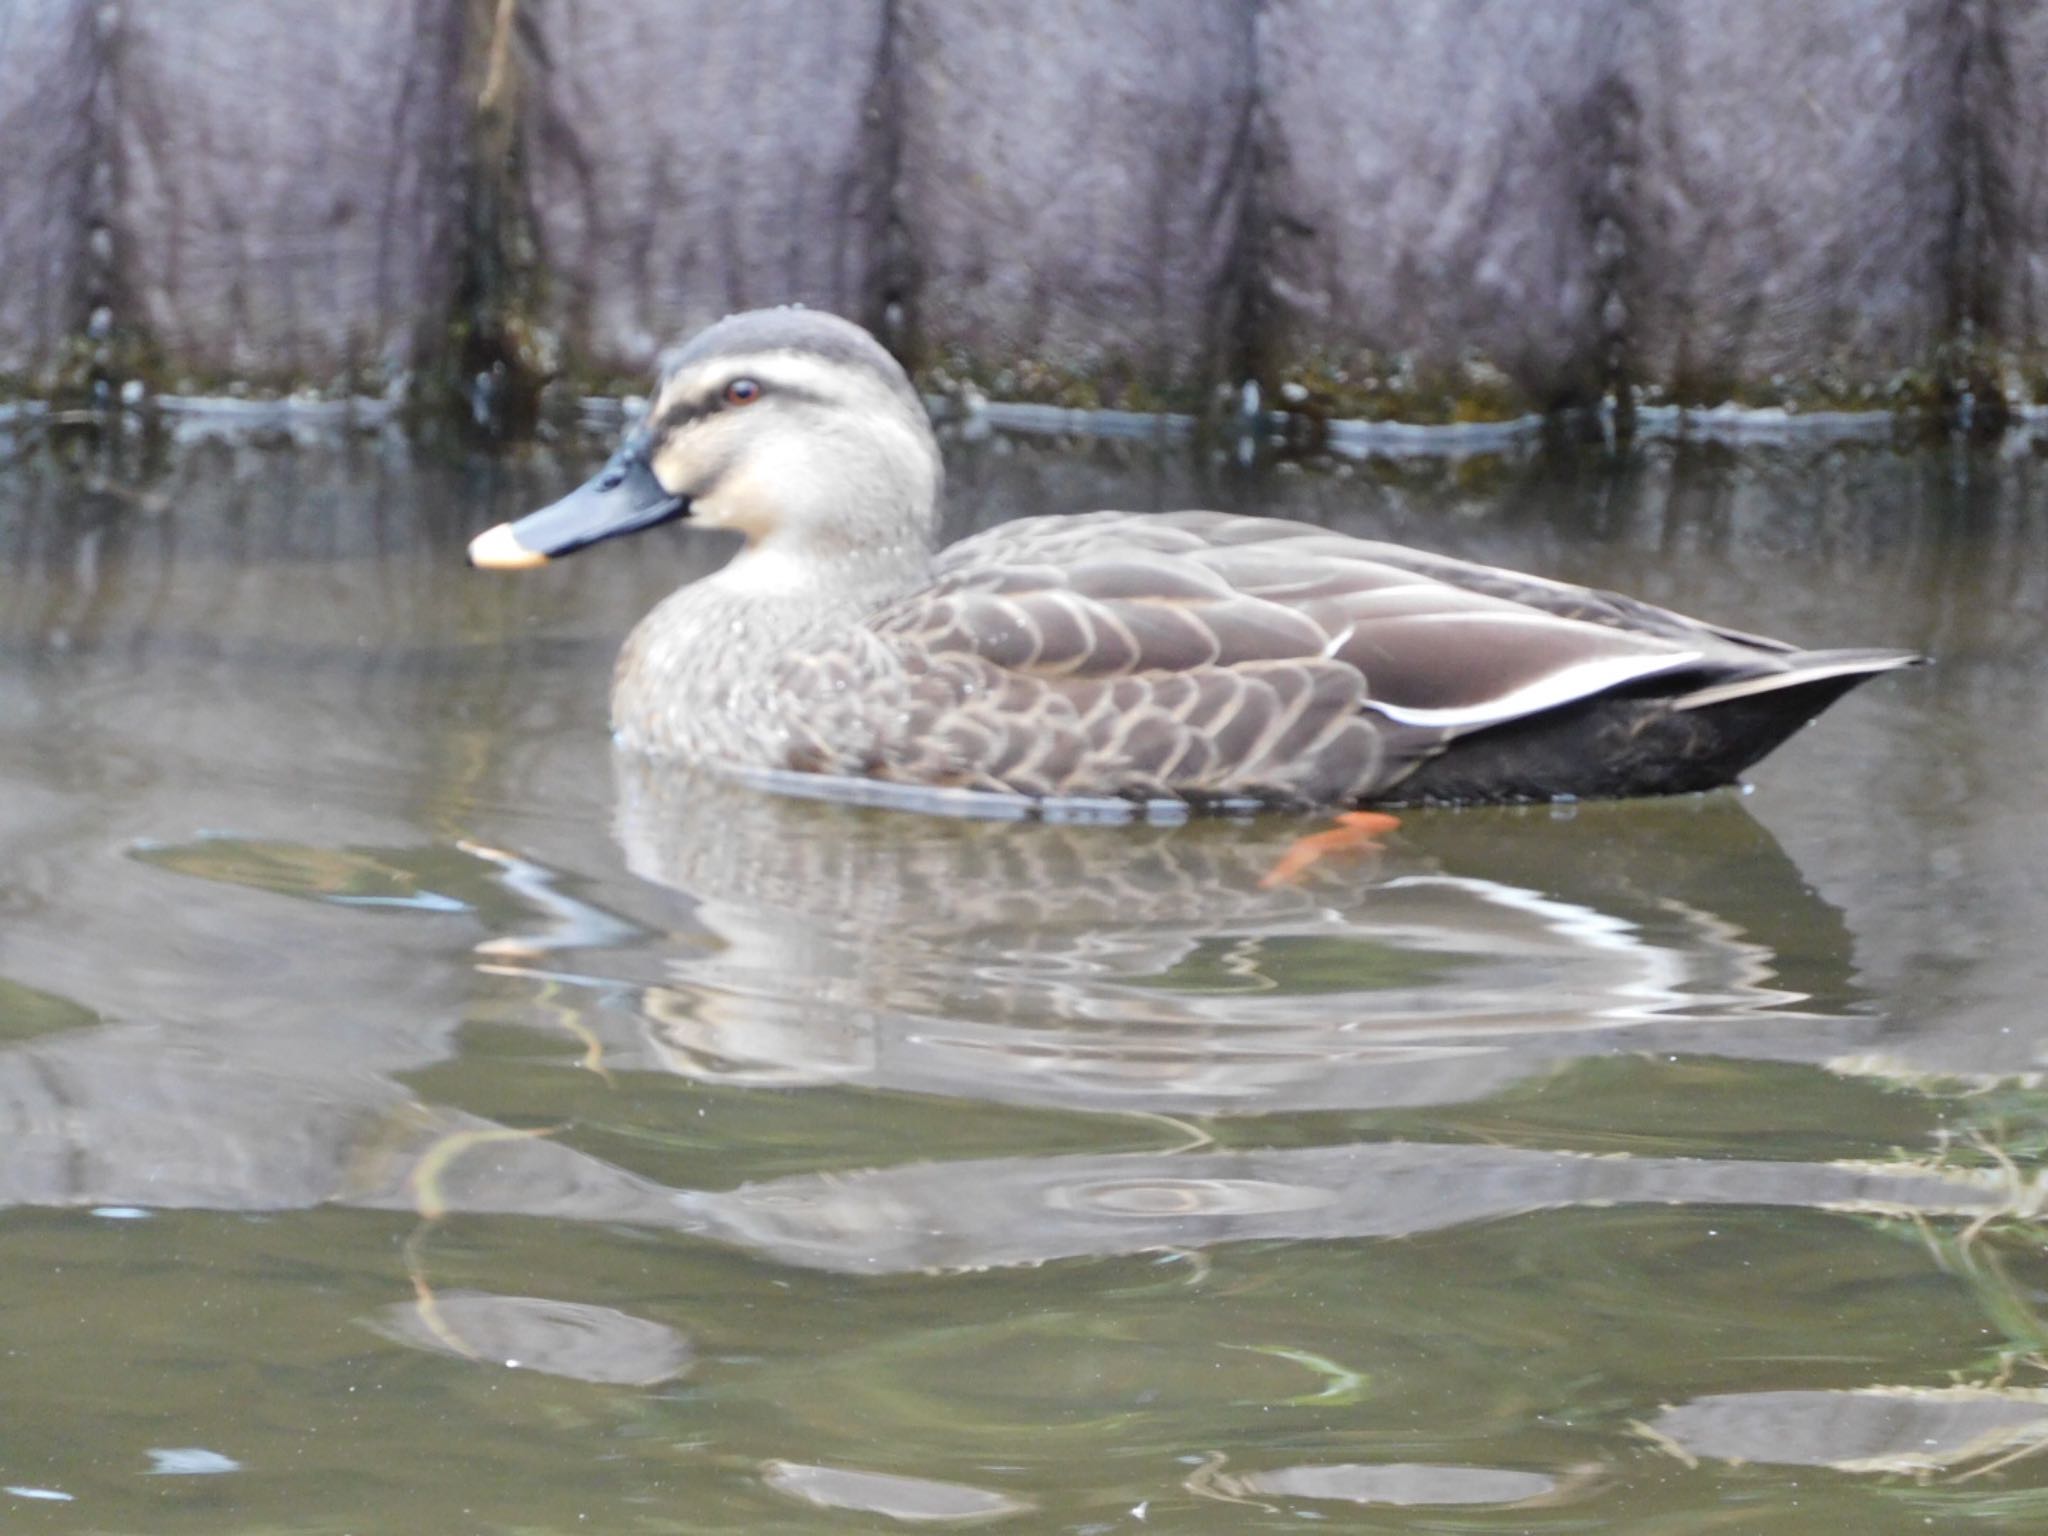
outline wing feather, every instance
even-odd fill
[[[1019,520],[975,536],[939,554],[928,587],[876,613],[867,627],[915,685],[867,755],[898,777],[930,773],[1031,793],[1261,794],[1309,801],[1374,796],[1461,735],[1664,676],[1697,691],[1780,669],[1786,648],[1621,597],[1282,521],[1209,513],[1103,513]]]

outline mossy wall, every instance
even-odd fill
[[[917,367],[1003,395],[1084,404],[1198,407],[1247,376],[1317,413],[1473,421],[1604,398],[1952,408],[1968,393],[1980,412],[2048,388],[2048,0],[1041,0],[360,0],[0,0],[0,390],[68,393],[142,377],[151,387],[400,392],[519,425],[547,378],[584,390],[637,386],[663,345],[733,308],[798,300],[868,322]]]

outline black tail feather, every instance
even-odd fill
[[[1455,739],[1394,788],[1387,800],[1405,803],[1465,803],[1638,796],[1698,791],[1730,783],[1853,688],[1879,674],[1925,660],[1906,651],[1843,651],[1801,653],[1787,671],[1698,689],[1675,698],[1622,693],[1602,695]]]

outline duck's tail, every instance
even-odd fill
[[[1898,650],[1861,649],[1796,652],[1767,657],[1768,672],[1704,685],[1678,695],[1658,693],[1656,678],[1625,692],[1599,694],[1456,739],[1402,780],[1387,801],[1466,803],[1489,800],[1541,800],[1562,795],[1590,798],[1692,792],[1730,783],[1853,687],[1877,674],[1921,663],[1925,658]]]
[[[1781,695],[1789,713],[1804,707],[1794,724],[1812,718],[1853,687],[1877,674],[1927,663],[1929,658],[1914,652],[1877,648],[1850,648],[1799,652],[1785,658],[1785,670],[1710,685],[1671,699],[1673,710],[1690,711],[1773,695]]]
[[[1880,649],[1842,649],[1800,652],[1784,658],[1785,670],[1706,686],[1671,699],[1665,719],[1698,756],[1693,767],[1718,782],[1728,782],[1775,749],[1849,691],[1875,675],[1924,663],[1928,659],[1915,653]]]

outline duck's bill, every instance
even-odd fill
[[[614,456],[599,474],[556,502],[515,521],[498,525],[473,538],[468,548],[469,563],[481,569],[510,570],[532,568],[601,541],[637,532],[686,515],[688,499],[666,492],[654,475],[644,453],[631,445]]]

